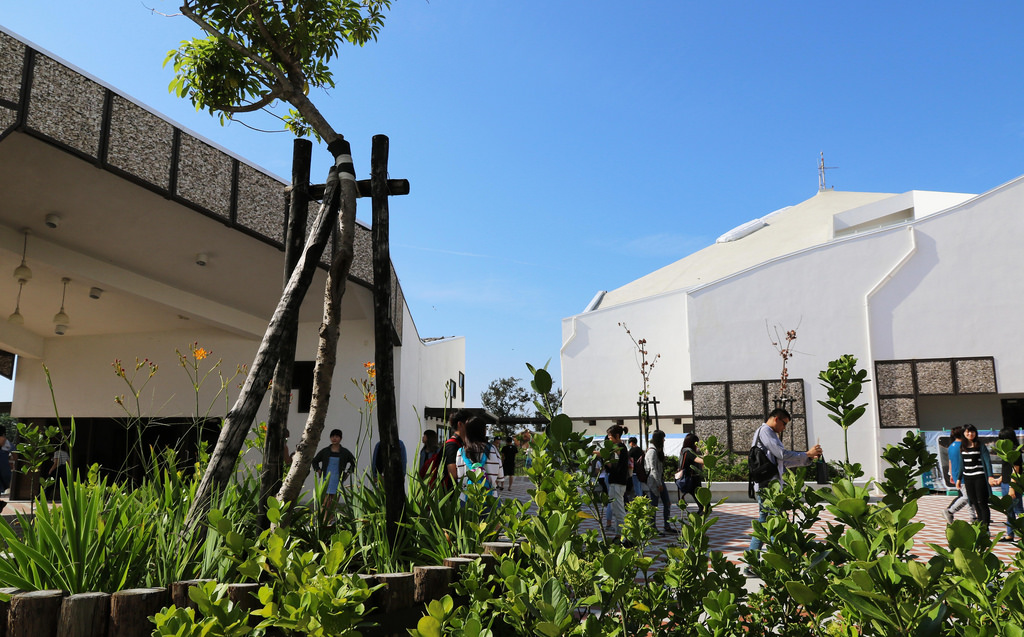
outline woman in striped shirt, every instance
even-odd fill
[[[984,526],[987,534],[990,521],[989,499],[991,488],[991,481],[994,477],[990,456],[986,446],[979,440],[977,428],[972,423],[964,426],[964,441],[960,447],[961,459],[960,475],[956,476],[956,485],[959,489],[962,483],[971,505],[975,509],[978,519]]]

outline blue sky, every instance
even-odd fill
[[[390,136],[390,176],[411,180],[412,194],[391,200],[391,253],[421,336],[467,337],[467,403],[475,405],[490,379],[526,375],[525,362],[550,364],[557,380],[561,319],[581,311],[597,291],[615,288],[712,243],[718,235],[746,221],[811,197],[817,191],[817,154],[825,152],[829,185],[841,190],[900,193],[912,189],[980,193],[1024,173],[1023,3],[983,3],[673,2],[396,0],[377,44],[344,48],[335,69],[338,88],[314,97],[333,125],[351,141],[359,177],[367,176],[372,134]],[[285,134],[258,134],[236,123],[226,127],[166,92],[172,71],[160,66],[167,52],[196,31],[185,18],[154,15],[176,13],[174,1],[5,2],[0,10],[0,24],[190,128],[280,176],[289,174],[291,139]],[[329,155],[322,149],[314,156],[314,175],[325,174]],[[268,128],[272,121],[256,116],[246,122]]]

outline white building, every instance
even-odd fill
[[[0,272],[0,303],[4,319],[17,308],[23,322],[0,320],[0,372],[11,378],[14,356],[18,359],[11,414],[21,420],[53,423],[55,412],[43,366],[49,369],[60,417],[77,419],[76,463],[99,462],[116,469],[124,455],[125,411],[113,401],[124,394],[130,411],[137,413],[129,387],[115,374],[111,362],[119,358],[132,374],[136,358],[154,361],[160,369],[139,395],[141,416],[159,421],[146,435],[168,439],[188,434],[193,416],[224,416],[227,404],[216,373],[206,379],[197,396],[174,350],[188,354],[193,342],[213,354],[198,364],[202,374],[219,358],[227,377],[252,361],[282,289],[286,183],[225,150],[193,134],[87,74],[0,31]],[[464,377],[464,339],[421,339],[393,272],[396,379],[400,435],[411,451],[419,443],[424,408],[463,405],[463,395],[449,396],[449,385]],[[327,428],[340,427],[345,433],[344,444],[354,450],[359,428],[362,395],[348,380],[366,378],[364,363],[373,359],[374,341],[370,229],[360,225],[356,234],[356,254],[344,299],[338,360]],[[295,386],[289,419],[292,447],[305,421],[311,387],[326,270],[320,267],[301,310]],[[29,229],[25,262],[33,274],[22,290],[11,272],[20,264],[26,245],[23,228]],[[62,305],[69,320],[59,336],[53,318]],[[226,387],[231,401],[238,394],[239,376]],[[134,385],[144,385],[150,368],[144,366]],[[267,397],[257,419],[265,420],[269,404]],[[359,460],[366,466],[368,447]]]
[[[715,244],[615,290],[599,294],[584,313],[563,320],[562,367],[565,409],[579,428],[601,431],[615,420],[636,421],[639,376],[633,358],[633,346],[618,323],[626,322],[637,338],[646,337],[651,354],[662,354],[651,376],[651,393],[658,398],[663,429],[717,436],[745,455],[754,429],[772,407],[783,362],[771,341],[791,329],[798,329],[789,370],[794,419],[786,435],[797,450],[819,441],[830,459],[843,459],[842,433],[816,401],[828,398],[816,377],[830,361],[846,353],[855,355],[871,380],[862,397],[870,408],[850,432],[851,461],[863,463],[868,476],[879,476],[884,469],[879,450],[902,439],[908,429],[941,430],[971,421],[980,429],[1000,429],[1005,421],[1019,428],[1024,420],[1024,341],[1019,322],[1024,313],[1024,285],[1019,237],[1024,236],[1024,177],[978,196],[916,191],[894,194],[823,191],[805,202],[775,212],[724,235]]]

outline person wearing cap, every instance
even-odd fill
[[[669,493],[664,481],[664,471],[665,457],[664,452],[665,432],[657,429],[651,436],[651,443],[646,452],[645,463],[647,470],[647,489],[653,505],[657,509],[659,498],[662,504],[663,516],[663,530],[665,534],[677,532],[670,524],[671,504]]]

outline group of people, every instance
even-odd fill
[[[636,437],[627,438],[628,447],[622,443],[622,436],[628,431],[622,425],[614,425],[606,431],[607,438],[614,446],[612,457],[604,461],[597,461],[598,483],[608,492],[608,503],[604,510],[604,523],[613,538],[619,538],[625,515],[625,505],[628,500],[645,495],[650,498],[656,509],[660,506],[662,511],[663,533],[673,534],[677,531],[671,524],[671,496],[665,477],[666,463],[665,446],[665,431],[657,430],[651,435],[650,444],[646,451],[641,448]],[[687,494],[692,498],[700,511],[702,508],[695,495],[702,480],[701,468],[703,459],[697,450],[698,436],[691,432],[685,437],[677,466],[674,473],[674,483],[678,490],[680,508],[685,509]]]
[[[442,488],[451,489],[456,482],[465,482],[467,474],[478,469],[482,472],[482,481],[492,490],[511,489],[516,471],[516,460],[520,450],[511,437],[507,437],[503,446],[499,438],[489,441],[487,434],[487,421],[482,417],[474,416],[467,410],[457,410],[448,417],[452,435],[441,445],[436,429],[424,431],[415,471],[432,486],[439,482]],[[313,468],[318,477],[325,482],[326,504],[331,506],[336,500],[340,485],[353,473],[357,461],[351,451],[341,445],[342,433],[338,428],[330,432],[330,444],[319,451],[314,457]],[[375,477],[383,472],[383,459],[378,442],[372,453],[371,475]],[[405,444],[399,441],[402,465],[407,466]],[[527,464],[530,460],[528,447],[526,451]]]
[[[950,437],[952,441],[948,448],[949,470],[947,477],[960,493],[944,512],[947,523],[952,524],[955,513],[969,504],[971,523],[981,522],[987,534],[991,520],[989,500],[992,487],[1000,486],[1003,497],[1008,495],[1013,498],[1013,504],[1007,512],[1006,532],[1001,541],[1012,542],[1016,539],[1012,524],[1017,515],[1023,513],[1021,493],[1017,492],[1013,485],[1013,476],[1022,472],[1022,462],[1020,458],[1014,463],[1002,463],[1002,473],[997,476],[994,472],[990,454],[985,444],[979,439],[978,430],[972,423],[952,429]],[[1005,426],[998,434],[998,440],[1009,440],[1015,447],[1019,445],[1015,429]]]

